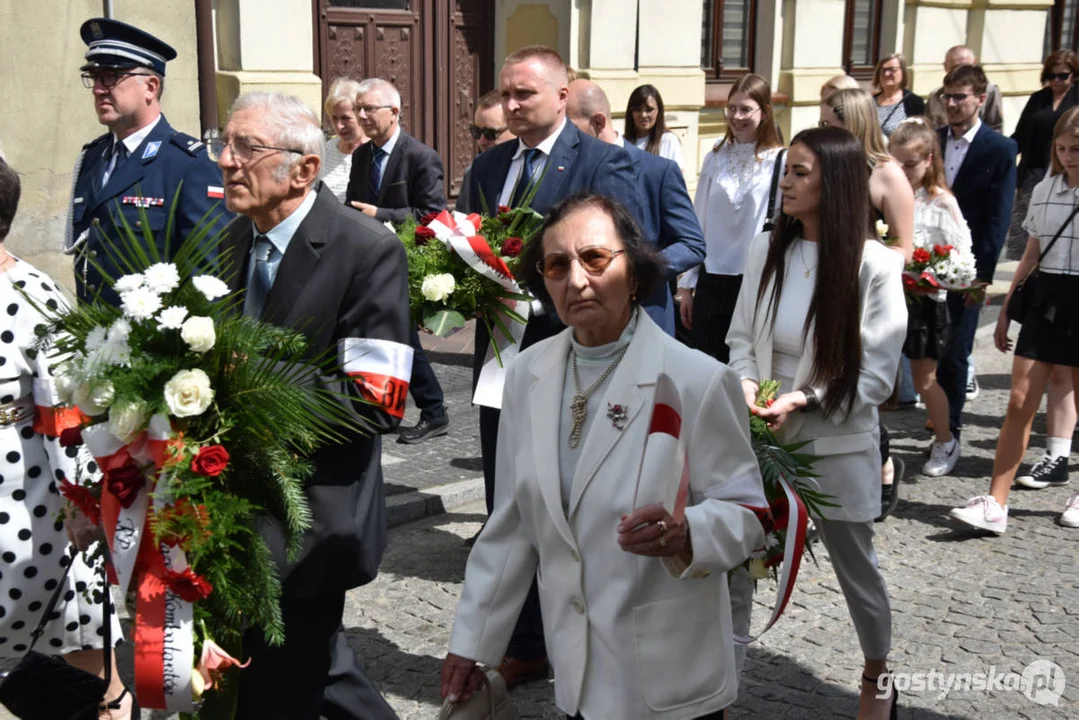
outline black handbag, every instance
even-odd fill
[[[779,185],[781,179],[783,174],[786,149],[781,149],[777,155],[773,167],[773,171],[766,213],[766,218],[762,228],[762,232],[771,232],[774,228],[776,216],[775,208]]]
[[[78,551],[72,546],[65,569],[34,631],[30,647],[18,664],[0,684],[0,701],[9,711],[22,720],[96,720],[104,709],[118,709],[127,689],[115,700],[106,704],[104,700],[111,680],[112,666],[110,649],[112,645],[111,629],[113,609],[106,579],[104,587],[104,616],[103,631],[104,679],[68,663],[60,657],[38,653],[32,649],[42,635],[61,594],[67,589],[66,579]]]
[[[1072,211],[1065,222],[1061,225],[1051,241],[1041,253],[1037,263],[1020,282],[1016,285],[1007,301],[1006,311],[1008,319],[1021,324],[1027,313],[1039,307],[1045,296],[1044,279],[1039,267],[1047,254],[1068,226],[1079,212],[1079,204]]]

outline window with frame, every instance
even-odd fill
[[[1079,0],[1054,0],[1053,6],[1048,10],[1049,14],[1044,41],[1043,57],[1058,49],[1070,49],[1074,51],[1079,51]]]
[[[757,0],[704,0],[702,23],[702,45],[701,66],[708,82],[732,81],[743,75],[754,71]]]
[[[843,44],[843,67],[847,74],[858,79],[868,79],[872,78],[874,68],[880,56],[881,19],[883,0],[847,0],[846,5]]]

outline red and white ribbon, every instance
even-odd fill
[[[497,256],[483,237],[477,234],[482,221],[480,215],[443,211],[426,225],[474,271],[500,285],[509,292],[518,294],[523,293],[503,260]],[[481,370],[473,400],[474,404],[497,408],[501,408],[502,394],[505,378],[505,366],[518,354],[525,330],[525,324],[510,322],[511,340],[504,337],[492,337],[498,346],[501,364],[490,350]],[[530,302],[522,300],[514,300],[514,310],[527,319],[530,309]]]
[[[684,442],[681,437],[682,420],[680,395],[674,382],[666,373],[660,373],[657,378],[653,409],[640,473],[641,477],[668,477],[664,505],[675,523],[682,522],[689,493],[689,470]]]

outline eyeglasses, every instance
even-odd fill
[[[125,78],[132,76],[149,76],[150,73],[112,70],[107,69],[91,71],[81,73],[82,82],[85,88],[91,89],[98,83],[107,90],[111,90]]]
[[[901,71],[902,67],[898,65],[896,66],[885,66],[881,68],[881,74],[892,74]]]
[[[245,138],[235,137],[227,141],[218,138],[210,139],[207,143],[208,155],[212,161],[218,162],[223,155],[226,148],[230,148],[233,159],[242,165],[250,161],[255,150],[290,152],[303,155],[304,151],[296,149],[257,144],[251,142]]]
[[[538,270],[545,278],[552,280],[560,280],[566,277],[570,270],[572,261],[577,260],[585,271],[593,277],[601,276],[617,256],[623,254],[626,250],[612,250],[603,246],[589,246],[581,249],[574,257],[563,253],[551,253],[535,264]]]
[[[392,105],[364,105],[358,107],[357,111],[360,116],[373,116],[378,110],[383,109],[392,108]]]
[[[478,140],[482,137],[493,142],[500,135],[506,131],[508,127],[495,128],[487,127],[481,127],[474,124],[469,124],[469,131],[474,140]]]
[[[631,112],[638,113],[645,115],[649,115],[658,112],[658,107],[650,107],[641,105],[643,106],[636,106],[631,108]]]
[[[751,108],[747,106],[732,106],[728,105],[725,111],[728,116],[735,118],[745,117],[746,118],[752,117],[756,113],[762,109],[759,107]]]
[[[1073,74],[1070,72],[1065,72],[1061,73],[1048,73],[1043,76],[1046,81],[1066,81]]]
[[[973,97],[973,93],[950,93],[940,92],[939,96],[942,102],[946,104],[949,100],[958,104],[963,102],[967,97]]]

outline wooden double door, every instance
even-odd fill
[[[478,97],[494,87],[494,0],[312,0],[315,26],[315,66],[325,91],[334,78],[344,76],[359,80],[377,76],[393,83],[402,95],[401,123],[409,133],[436,149],[446,170],[446,197],[458,196],[463,174],[477,150],[468,130]]]

